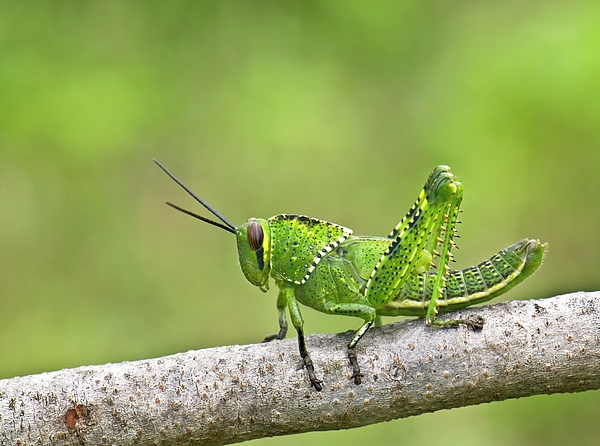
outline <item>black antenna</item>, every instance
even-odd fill
[[[168,205],[186,214],[213,225],[235,234],[236,231],[221,223],[214,221],[195,213],[180,207],[174,204],[169,202],[164,202]]]
[[[223,216],[197,195],[176,177],[158,161],[154,158],[154,162],[170,177],[195,199],[213,214],[221,220],[224,224],[206,218],[168,202],[166,204],[182,212],[225,230],[236,235],[237,227],[231,223]]]

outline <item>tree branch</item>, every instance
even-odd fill
[[[364,376],[362,385],[357,386],[349,379],[351,372],[346,355],[346,346],[351,333],[309,336],[307,342],[318,375],[325,382],[322,393],[311,389],[299,356],[295,338],[264,344],[221,347],[183,353],[156,359],[71,369],[37,375],[0,380],[0,444],[34,444],[38,445],[109,444],[226,444],[264,437],[312,431],[349,428],[445,409],[538,394],[581,391],[600,388],[600,292],[580,292],[541,300],[513,301],[455,312],[456,317],[483,316],[485,325],[482,331],[475,332],[462,326],[456,329],[442,329],[426,326],[422,320],[399,322],[370,330],[358,345],[358,357]]]

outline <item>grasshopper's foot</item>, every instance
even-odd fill
[[[316,391],[321,391],[323,388],[323,381],[319,380],[316,376],[314,372],[314,366],[310,357],[307,355],[303,357],[303,362],[309,376],[309,378],[312,387],[314,387]]]
[[[355,384],[357,385],[361,384],[363,375],[360,370],[360,368],[358,364],[356,352],[354,348],[348,348],[348,358],[353,369],[353,373],[350,379],[354,379]]]
[[[262,343],[266,343],[270,342],[274,340],[280,340],[284,338],[280,337],[278,333],[276,334],[274,334],[266,336],[263,340]]]
[[[478,315],[470,319],[444,320],[437,320],[437,319],[429,321],[427,323],[434,326],[442,328],[455,328],[461,325],[465,325],[469,327],[475,331],[479,331],[483,329],[484,321],[482,317]]]
[[[281,340],[285,338],[287,334],[287,327],[282,327],[278,333],[266,336],[261,343],[265,343],[270,342],[274,340]]]
[[[464,323],[475,331],[479,331],[482,330],[485,322],[482,316],[477,315],[473,317],[473,318],[465,320]]]

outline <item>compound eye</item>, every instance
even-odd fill
[[[249,245],[253,251],[256,251],[262,247],[264,236],[263,228],[259,222],[254,220],[249,223],[247,230],[247,237]]]

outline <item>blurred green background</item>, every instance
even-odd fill
[[[281,213],[300,213],[342,224],[361,234],[386,235],[409,208],[434,165],[449,164],[465,186],[458,268],[474,264],[522,237],[537,237],[551,245],[541,271],[503,298],[518,299],[545,297],[574,290],[600,290],[598,222],[600,218],[600,4],[596,2],[499,2],[341,1],[1,2],[0,13],[0,379],[83,365],[141,359],[219,345],[256,342],[277,329],[274,289],[266,296],[246,282],[238,266],[234,240],[229,234],[178,213],[163,204],[166,199],[200,212],[205,212],[151,162],[155,156],[234,223]],[[435,413],[349,431],[308,434],[256,441],[252,444],[305,444],[306,440],[334,444],[587,445],[598,444],[595,429],[600,412],[599,391],[572,395],[541,396]],[[307,333],[343,331],[360,326],[360,321],[323,315],[304,310]]]

